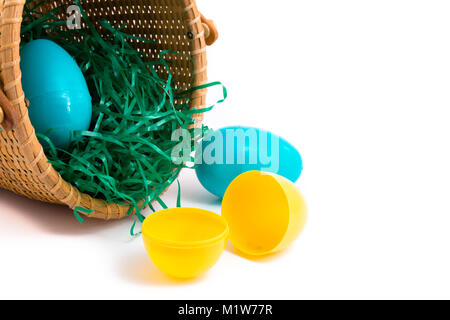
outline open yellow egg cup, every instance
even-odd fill
[[[146,249],[156,266],[170,276],[177,278],[194,278],[202,274],[212,267],[217,262],[225,248],[228,236],[236,249],[247,255],[260,256],[271,254],[282,250],[292,243],[300,234],[306,223],[307,211],[304,199],[292,182],[278,175],[256,171],[250,171],[239,176],[229,186],[223,200],[222,207],[222,216],[205,210],[189,208],[178,208],[164,210],[151,215],[146,219],[142,227],[143,238]]]
[[[257,171],[250,171],[239,176],[231,183],[226,192],[222,204],[222,215],[228,223],[230,230],[230,240],[235,248],[244,253],[253,256],[263,256],[283,250],[297,238],[305,226],[307,217],[307,211],[304,199],[294,184],[286,178],[274,174]]]
[[[142,230],[145,247],[150,257],[158,268],[170,276],[177,278],[195,278],[208,270],[217,262],[226,246],[229,230],[226,221],[220,216],[216,214],[205,210],[190,208],[176,208],[157,212],[149,216],[144,222]]]

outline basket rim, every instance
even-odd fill
[[[20,43],[20,32],[23,8],[26,0],[0,0],[0,78],[5,94],[11,103],[19,121],[15,123],[12,131],[0,133],[18,145],[15,156],[24,160],[28,169],[34,177],[29,177],[29,182],[34,182],[37,178],[44,192],[51,195],[46,199],[44,193],[39,198],[31,195],[32,191],[23,195],[44,201],[66,205],[72,209],[80,207],[96,211],[91,214],[78,212],[86,216],[105,220],[126,218],[130,206],[108,203],[104,200],[94,198],[81,192],[74,186],[64,180],[48,161],[43,149],[36,136],[35,130],[30,121],[21,82],[20,59],[19,51]],[[193,86],[206,83],[206,43],[200,15],[195,0],[178,0],[178,5],[185,18],[183,22],[194,37],[188,39],[191,55],[195,63],[192,70]],[[191,101],[191,108],[202,108],[205,103],[206,90],[202,89],[192,94]],[[197,116],[196,120],[201,123],[202,117]],[[24,183],[23,188],[28,188]],[[16,192],[12,187],[12,191]]]

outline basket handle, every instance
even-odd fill
[[[14,128],[12,127],[17,123],[18,119],[16,112],[14,112],[14,110],[13,106],[3,91],[3,90],[0,89],[0,124],[3,128],[4,130],[9,131]]]
[[[200,13],[201,19],[202,24],[205,32],[205,37],[206,43],[209,47],[210,46],[215,43],[218,38],[219,35],[215,24],[213,20],[207,19],[206,19],[204,15]]]

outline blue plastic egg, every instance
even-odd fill
[[[26,97],[30,101],[29,116],[32,124],[37,132],[47,135],[55,146],[66,149],[76,130],[87,130],[90,125],[92,114],[92,105],[91,98],[86,81],[75,60],[61,47],[52,41],[44,39],[31,41],[22,48],[20,54],[21,58],[22,84]]]
[[[226,190],[232,181],[241,174],[246,172],[255,170],[274,173],[283,176],[293,182],[295,182],[299,179],[303,169],[303,163],[302,158],[297,149],[284,139],[267,131],[254,128],[244,127],[229,127],[215,131],[212,136],[204,139],[200,147],[201,154],[197,154],[197,161],[196,174],[201,184],[211,193],[221,198],[224,196]]]

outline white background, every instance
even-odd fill
[[[109,223],[90,221],[81,226],[77,223],[69,209],[28,200],[0,190],[0,201],[3,209],[0,213],[0,298],[114,298],[179,299],[231,298],[235,299],[324,298],[450,298],[450,18],[450,1],[353,0],[279,1],[257,0],[198,0],[198,6],[206,16],[215,20],[220,31],[220,39],[208,52],[210,80],[219,80],[228,86],[229,100],[206,116],[206,123],[215,128],[238,124],[266,128],[286,138],[299,148],[304,158],[304,173],[298,184],[309,204],[309,222],[303,234],[290,249],[279,255],[259,261],[250,261],[236,255],[230,246],[215,268],[203,277],[192,282],[176,283],[162,275],[148,259],[140,239],[130,240],[128,234],[132,219]],[[219,202],[200,186],[192,172],[186,170],[181,179],[183,205],[205,208],[220,212]],[[163,198],[172,206],[176,203],[176,189]],[[212,89],[209,96],[212,101],[220,95]]]

